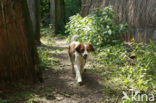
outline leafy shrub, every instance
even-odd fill
[[[122,34],[127,31],[128,25],[126,24],[117,24],[117,20],[114,18],[116,18],[116,14],[112,8],[111,6],[104,8],[104,10],[100,9],[96,9],[93,14],[90,15],[83,18],[78,14],[71,17],[70,16],[70,21],[67,23],[66,28],[67,29],[66,32],[67,32],[71,35],[69,35],[69,40],[70,40],[72,36],[76,34],[80,35],[80,40],[82,41],[86,41],[90,42],[96,46],[98,47],[102,47],[106,44],[110,43],[114,40],[119,40],[121,35]]]

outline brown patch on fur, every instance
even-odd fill
[[[85,50],[85,46],[81,43],[76,47],[76,51],[79,53],[83,53]]]
[[[85,45],[87,45],[87,51],[89,52],[93,52],[94,51],[94,47],[90,44],[89,43]]]
[[[76,44],[71,44],[73,45],[69,46],[68,51],[70,57],[74,57],[74,53]]]

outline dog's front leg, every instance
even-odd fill
[[[79,61],[76,61],[74,66],[76,74],[76,78],[78,83],[82,82],[82,79],[80,71],[80,66],[78,62]]]
[[[81,76],[84,71],[84,68],[86,61],[84,60],[82,60],[81,65]]]

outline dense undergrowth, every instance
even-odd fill
[[[66,32],[70,34],[68,38],[69,41],[73,35],[77,34],[80,36],[78,40],[85,42],[90,42],[95,46],[97,50],[95,54],[96,58],[95,60],[99,63],[96,67],[97,71],[100,72],[103,77],[105,77],[109,75],[109,80],[112,84],[117,86],[122,90],[129,92],[130,92],[130,89],[134,89],[135,91],[139,91],[139,93],[148,93],[155,92],[156,86],[156,46],[154,42],[150,41],[150,44],[136,43],[133,39],[132,42],[127,43],[120,40],[121,36],[128,30],[128,25],[126,24],[119,24],[115,18],[116,18],[116,14],[113,10],[112,7],[106,7],[104,10],[98,9],[92,14],[88,16],[83,18],[79,14],[72,16],[66,26]],[[130,103],[134,100],[125,100],[124,103]],[[106,69],[110,73],[105,73]]]
[[[106,68],[110,70],[108,71],[112,71],[112,73],[110,81],[113,83],[117,84],[120,88],[125,89],[132,88],[138,91],[143,92],[147,92],[147,93],[155,90],[156,88],[156,80],[155,82],[156,76],[156,52],[156,46],[152,42],[148,45],[144,45],[132,42],[134,43],[130,44],[127,44],[123,43],[112,45],[108,45],[103,48],[98,54],[97,52],[97,56],[96,60],[103,66],[99,68],[101,69]]]

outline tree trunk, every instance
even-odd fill
[[[55,0],[50,0],[50,20],[52,25],[54,26],[55,24]]]
[[[38,79],[38,77],[41,77],[40,73],[38,58],[36,49],[34,41],[34,37],[33,33],[32,26],[28,9],[27,2],[26,0],[0,0],[0,83],[2,87],[2,84],[20,82],[24,81],[24,83],[27,82],[31,82]]]
[[[33,26],[34,35],[36,43],[36,44],[40,45],[40,0],[27,0],[29,10],[31,19]]]
[[[64,12],[65,9],[64,0],[55,0],[55,34],[64,33],[65,19],[65,10]]]

